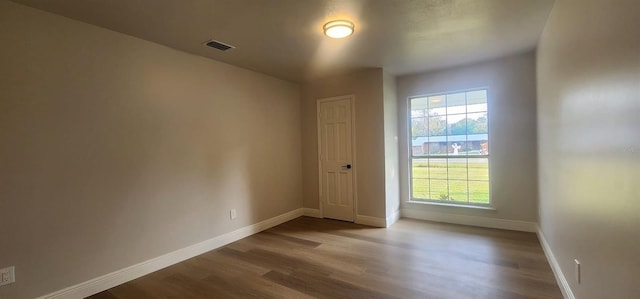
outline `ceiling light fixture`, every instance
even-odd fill
[[[338,39],[347,37],[354,33],[354,25],[352,22],[344,20],[334,20],[336,21],[331,21],[325,24],[323,27],[325,35],[332,38]]]

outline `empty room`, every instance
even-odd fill
[[[0,299],[61,298],[123,299],[136,298],[497,298],[640,299],[640,15],[640,0],[0,0]]]

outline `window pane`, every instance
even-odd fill
[[[432,158],[430,159],[429,160],[429,174],[430,178],[442,179],[447,180],[448,176],[447,162],[445,158],[438,158],[434,159]]]
[[[447,115],[447,134],[450,135],[466,135],[467,133],[467,123],[466,114],[456,114],[452,115]]]
[[[486,134],[478,134],[474,135],[467,135],[468,140],[465,145],[466,145],[465,150],[468,155],[488,155],[488,143]]]
[[[489,180],[488,158],[468,158],[468,172],[469,180]]]
[[[442,136],[446,135],[447,124],[446,121],[446,116],[438,116],[434,117],[429,117],[429,136]]]
[[[465,97],[465,93],[456,93],[454,94],[450,94],[446,95],[447,109],[446,113],[449,114],[455,114],[466,113],[467,110]]]
[[[436,180],[432,179],[431,181],[430,179],[430,199],[437,200],[448,200],[449,196],[448,189],[448,184],[447,180]]]
[[[477,90],[475,91],[470,91],[466,93],[467,100],[467,104],[469,105],[487,103],[487,91],[485,90]]]
[[[468,181],[469,193],[469,201],[473,203],[478,203],[489,204],[489,181]]]
[[[485,112],[483,113],[471,113],[467,114],[467,130],[468,134],[488,134],[488,124],[487,113]]]
[[[450,180],[449,183],[449,200],[456,201],[464,202],[468,202],[468,190],[467,181],[465,180]]]
[[[428,116],[442,116],[446,115],[446,100],[445,96],[433,96],[428,98]]]
[[[476,104],[468,105],[467,108],[467,113],[478,112],[486,112],[487,110],[487,104],[485,103],[481,104]]]
[[[461,142],[453,142],[458,145],[459,149],[458,150],[458,155],[468,155],[469,153],[469,149],[467,146],[467,142],[463,141],[459,141]],[[456,156],[455,153],[455,148],[452,156]],[[453,150],[453,147],[452,148]]]
[[[466,155],[466,149],[465,142],[463,141],[450,141],[448,143],[448,154],[449,156],[453,156]],[[452,136],[455,137],[462,137],[460,138],[450,138],[450,140],[452,139],[457,140],[464,140],[466,136],[462,135],[463,136]]]
[[[448,158],[448,180],[467,180],[467,158]]]
[[[412,152],[413,156],[423,156],[428,154],[428,138],[426,137],[419,137],[412,140]]]
[[[412,164],[412,177],[415,179],[428,179],[429,177],[429,169],[428,160],[426,159],[413,159]]]
[[[488,141],[487,141],[480,143],[481,150],[481,154],[484,155],[488,155],[489,153],[489,146]]]
[[[446,140],[446,136],[441,136],[442,138],[435,137],[430,137],[429,140],[430,140],[428,144],[427,143],[427,148],[425,152],[429,155],[447,155],[448,148],[447,146],[447,142],[441,141],[439,140]]]
[[[413,179],[412,183],[413,191],[412,198],[417,199],[429,199],[430,194],[429,189],[429,180],[427,179]]]
[[[414,113],[416,113],[416,116],[424,116],[424,112],[428,109],[428,98],[424,97],[420,97],[422,98],[412,98],[411,101],[411,108],[412,118]]]
[[[418,137],[424,137],[428,136],[428,121],[426,117],[419,117],[417,118],[412,118],[411,121],[411,130],[412,138],[414,139]]]
[[[438,109],[442,108],[446,113],[446,98],[444,95],[440,95],[436,96],[432,96],[428,97],[428,108],[431,109]],[[441,113],[444,114],[446,114],[445,113]]]

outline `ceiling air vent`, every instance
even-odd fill
[[[209,41],[204,43],[205,45],[222,51],[226,51],[232,49],[236,48],[235,47],[215,40],[211,40]]]

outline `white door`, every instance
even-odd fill
[[[318,100],[318,130],[320,181],[320,201],[323,217],[348,221],[354,221],[354,208],[353,139],[352,107],[353,102],[351,97],[341,97],[337,98]]]

